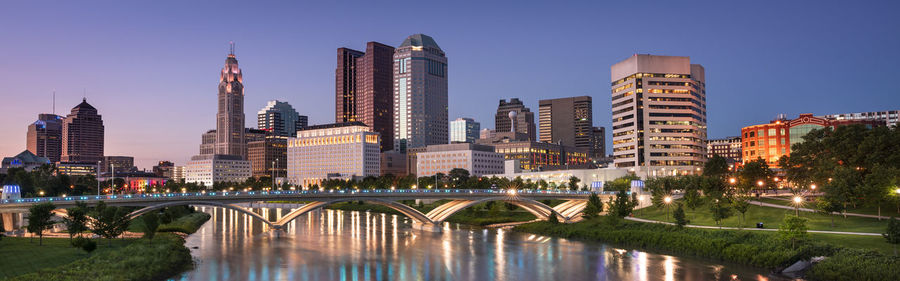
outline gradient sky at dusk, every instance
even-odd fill
[[[182,166],[199,151],[200,134],[215,127],[217,84],[230,41],[236,42],[236,54],[244,74],[247,127],[255,127],[256,113],[270,99],[285,100],[310,118],[310,124],[334,122],[335,52],[339,46],[362,49],[369,40],[396,46],[409,34],[422,33],[432,36],[448,55],[450,118],[472,117],[491,129],[498,99],[520,97],[535,112],[539,99],[583,95],[593,96],[595,125],[610,126],[609,66],[636,53],[688,56],[706,69],[709,137],[737,136],[742,126],[766,122],[781,112],[793,117],[800,113],[822,114],[900,109],[900,88],[894,83],[900,76],[900,5],[898,1],[712,1],[704,2],[682,1],[586,1],[582,2],[542,1],[538,4],[521,1],[375,1],[335,4],[330,1],[290,1],[322,3],[261,3],[251,1],[62,1],[53,5],[39,1],[16,1],[0,7],[0,156],[11,156],[25,149],[26,127],[40,114],[51,110],[51,92],[57,92],[56,114],[65,115],[86,93],[88,102],[100,109],[106,128],[106,155],[132,155],[140,168],[149,168],[158,160],[171,160]]]

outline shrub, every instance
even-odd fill
[[[889,256],[873,251],[853,249],[839,249],[835,254],[816,264],[807,272],[807,277],[814,280],[900,280],[900,258]]]
[[[86,240],[81,246],[81,248],[85,251],[89,253],[93,252],[97,248],[97,244],[95,241],[91,240]]]

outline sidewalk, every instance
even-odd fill
[[[685,225],[685,227],[693,228],[710,229],[738,230],[761,231],[777,231],[777,229],[744,228],[728,227],[705,226],[695,225]],[[840,234],[849,235],[876,236],[883,236],[879,233],[849,232],[829,231],[807,230],[808,233]],[[649,223],[658,223],[671,225],[675,225],[674,223],[664,222],[644,219],[632,217],[627,217],[624,219],[633,221]]]

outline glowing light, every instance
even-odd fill
[[[813,184],[809,187],[813,190],[815,190],[817,186],[814,184]]]
[[[764,185],[763,180],[762,182],[761,180],[757,182],[757,185],[761,187]]]
[[[517,194],[517,190],[515,189],[509,189],[508,192],[508,194],[512,195],[516,195]]]
[[[794,202],[798,204],[802,202],[803,200],[803,198],[799,196],[795,196],[793,199]]]
[[[731,184],[735,184],[736,183],[736,179],[734,178],[730,178],[729,181]]]
[[[668,204],[672,202],[672,198],[670,196],[666,196],[664,199],[664,201],[667,205]]]

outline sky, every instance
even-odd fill
[[[244,76],[246,127],[255,127],[256,112],[272,99],[287,101],[314,124],[334,123],[336,48],[345,47],[363,50],[367,41],[376,41],[397,47],[410,34],[423,33],[433,37],[448,56],[449,118],[470,117],[491,129],[498,100],[519,97],[536,113],[539,99],[587,95],[593,98],[595,126],[610,127],[610,65],[636,54],[688,56],[706,69],[709,138],[739,135],[740,127],[767,122],[782,113],[792,117],[801,113],[826,114],[900,109],[900,89],[894,82],[900,75],[900,26],[899,1],[423,1],[4,1],[0,16],[0,157],[12,156],[24,150],[27,127],[41,113],[52,112],[52,94],[56,92],[56,114],[66,115],[84,97],[101,112],[105,127],[105,154],[134,156],[137,167],[148,169],[162,159],[184,166],[192,155],[198,155],[202,132],[215,128],[218,77],[232,40]]]

